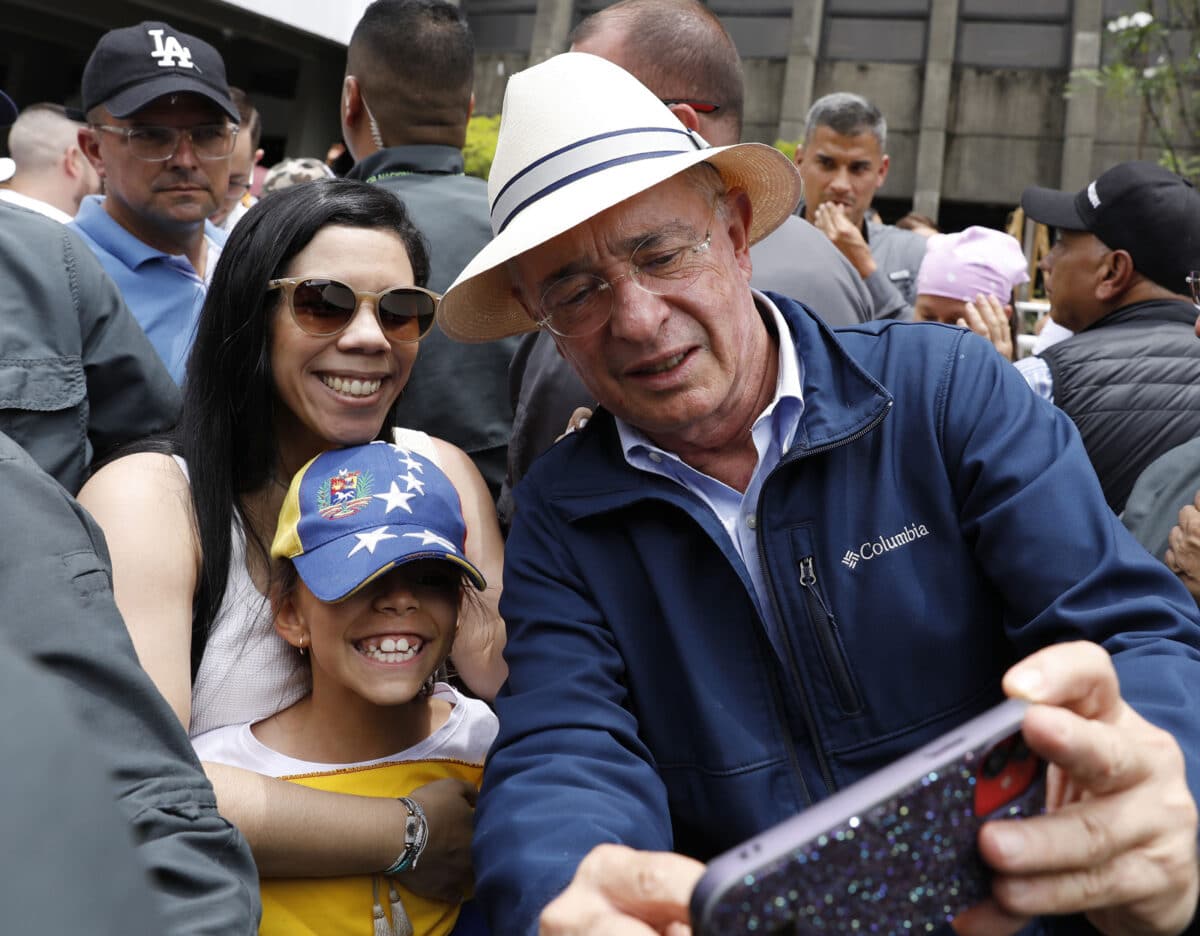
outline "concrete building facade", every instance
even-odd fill
[[[1098,65],[1104,52],[1105,22],[1140,7],[1138,0],[706,0],[730,30],[744,59],[746,79],[746,138],[768,142],[800,139],[807,107],[816,97],[835,90],[856,91],[874,100],[887,116],[892,167],[880,196],[885,215],[913,208],[954,228],[955,212],[986,222],[1014,204],[1028,183],[1078,188],[1111,164],[1138,155],[1138,113],[1132,106],[1109,101],[1092,88],[1067,88],[1071,69]],[[313,0],[192,0],[188,3],[155,0],[0,0],[0,86],[23,105],[40,99],[71,103],[89,50],[105,29],[160,18],[209,40],[224,53],[231,82],[247,89],[263,113],[268,163],[285,155],[322,155],[339,136],[337,102],[345,58],[344,43],[366,0],[333,5]],[[498,113],[508,75],[567,48],[568,33],[581,18],[609,4],[600,0],[461,0],[477,40],[476,113]]]

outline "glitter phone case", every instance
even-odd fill
[[[1026,747],[1019,731],[1027,703],[1010,699],[875,773],[712,860],[691,898],[691,914],[695,936],[739,936],[743,934],[930,934],[988,895],[990,876],[976,849],[977,830],[988,819],[1035,815],[1045,809],[1044,763]]]

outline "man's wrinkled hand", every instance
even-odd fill
[[[978,844],[985,860],[997,871],[992,895],[1005,913],[1017,916],[1083,913],[1096,928],[1110,936],[1175,936],[1185,931],[1195,912],[1200,886],[1197,862],[1197,808],[1186,782],[1183,754],[1174,738],[1138,715],[1121,697],[1115,670],[1107,652],[1096,644],[1077,642],[1047,647],[1013,667],[1004,678],[1005,693],[1034,702],[1026,714],[1022,732],[1030,747],[1049,762],[1046,816],[991,822],[982,828]]]
[[[704,864],[674,853],[638,851],[619,845],[600,845],[593,849],[580,864],[570,885],[543,910],[538,936],[687,936],[690,932],[688,906],[692,890],[704,871]]]

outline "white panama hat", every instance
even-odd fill
[[[629,73],[606,60],[586,53],[564,53],[512,76],[507,85],[496,152],[488,184],[493,239],[468,264],[440,301],[436,318],[444,333],[459,341],[482,342],[534,330],[536,326],[512,295],[506,262],[702,161],[717,167],[727,187],[745,189],[753,206],[749,241],[754,244],[779,226],[794,211],[801,194],[800,176],[791,161],[777,149],[757,142],[710,148],[700,136],[686,129],[663,103]]]

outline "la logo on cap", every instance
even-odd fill
[[[180,67],[190,69],[194,68],[189,49],[181,45],[175,36],[167,36],[164,42],[164,29],[148,29],[148,34],[153,37],[155,44],[155,49],[150,53],[152,57],[157,58],[159,67]]]

